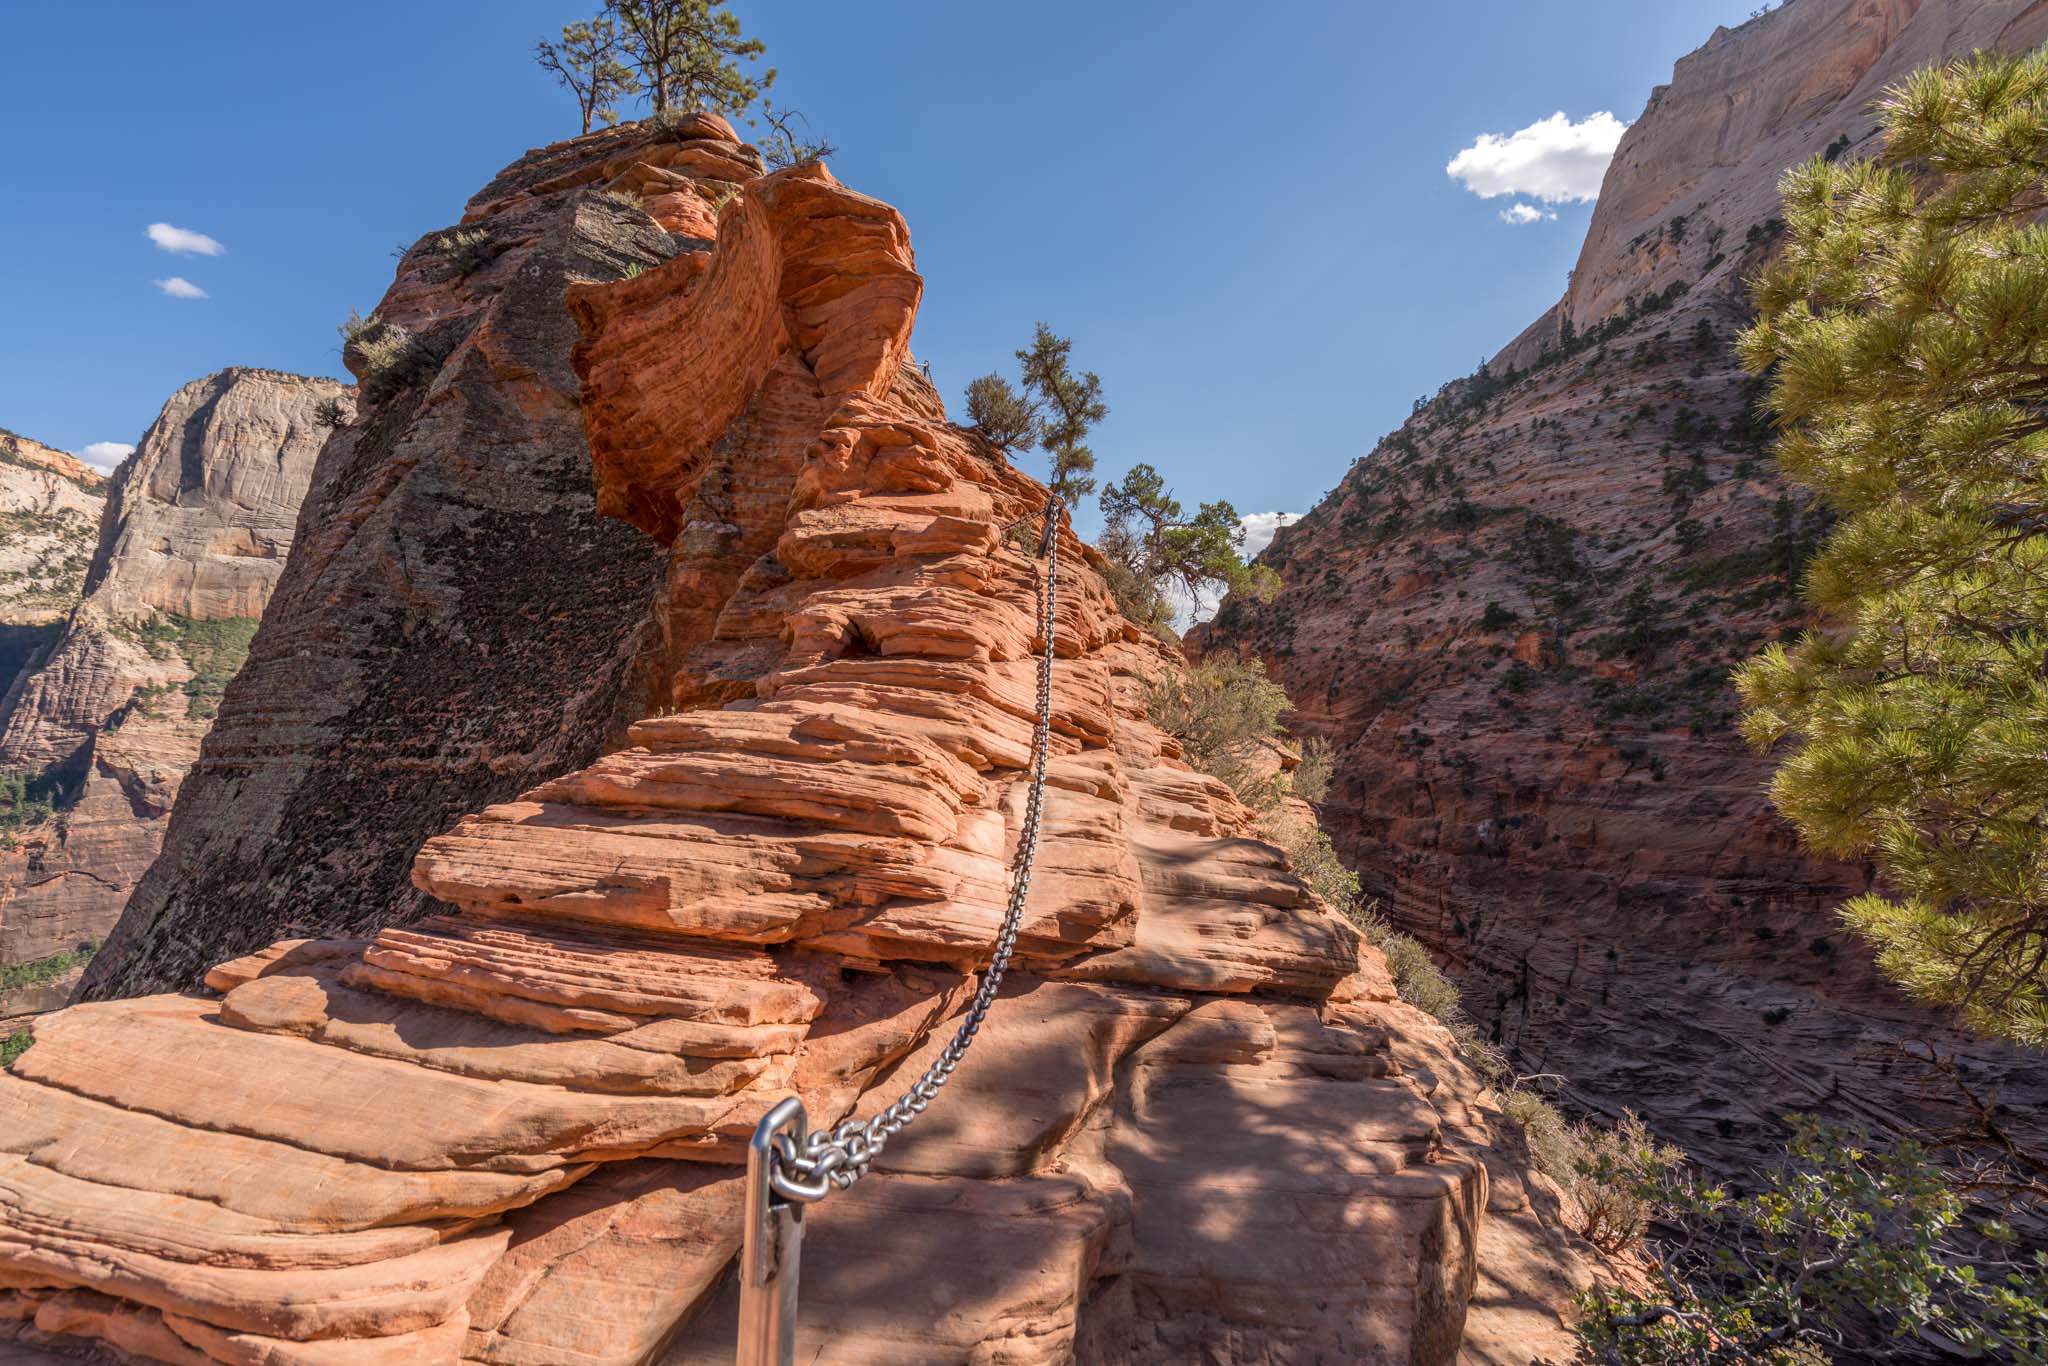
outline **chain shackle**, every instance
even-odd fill
[[[898,1099],[867,1121],[848,1121],[833,1128],[809,1132],[799,1140],[782,1133],[775,1134],[767,1181],[775,1193],[792,1202],[814,1203],[836,1189],[848,1189],[866,1174],[887,1143],[927,1109],[962,1061],[994,1001],[1011,960],[1027,900],[1041,829],[1051,728],[1055,622],[1057,606],[1059,498],[1049,495],[1036,556],[1046,564],[1035,585],[1040,648],[1037,670],[1037,707],[1028,790],[1005,914],[989,962],[961,1025],[930,1067]]]

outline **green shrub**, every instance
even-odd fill
[[[0,847],[12,848],[16,834],[40,826],[54,814],[54,804],[49,795],[38,790],[41,786],[39,779],[25,772],[0,773]]]
[[[1290,790],[1293,795],[1310,804],[1319,804],[1327,795],[1334,771],[1333,752],[1328,742],[1320,738],[1311,738],[1302,743],[1300,758],[1290,777]]]
[[[75,949],[47,957],[18,964],[0,965],[0,992],[56,980],[88,963],[100,948],[100,940],[86,940],[77,945]]]
[[[0,1040],[0,1067],[6,1067],[25,1053],[33,1042],[33,1035],[28,1030],[20,1030]]]
[[[431,249],[449,263],[458,277],[465,277],[493,260],[497,254],[491,233],[481,228],[460,228],[433,235],[430,239]]]
[[[1496,602],[1489,600],[1478,621],[1479,630],[1490,632],[1498,632],[1513,626],[1519,621],[1518,614]]]
[[[380,402],[426,377],[437,359],[407,328],[374,315],[365,318],[352,311],[348,320],[341,325],[343,363],[358,377],[360,392],[365,402]]]
[[[1153,679],[1146,686],[1146,707],[1155,725],[1179,740],[1190,765],[1224,781],[1253,810],[1269,810],[1280,801],[1285,784],[1261,762],[1263,750],[1280,734],[1279,717],[1289,704],[1285,692],[1268,678],[1259,661],[1219,655],[1193,665],[1182,678]]]
[[[1287,853],[1293,871],[1329,906],[1356,921],[1355,908],[1360,900],[1360,883],[1356,874],[1343,864],[1326,832],[1313,823],[1276,820],[1267,821],[1261,833]]]
[[[1659,1233],[1653,1244],[1658,1284],[1647,1290],[1601,1285],[1580,1296],[1577,1332],[1589,1359],[1631,1366],[1750,1364],[1809,1366],[1831,1360],[1889,1360],[1916,1346],[1940,1355],[2033,1366],[2048,1362],[2048,1253],[2023,1251],[2012,1228],[1999,1220],[1975,1218],[1953,1178],[1912,1141],[1882,1148],[1853,1133],[1792,1115],[1794,1134],[1783,1162],[1757,1175],[1755,1193],[1737,1196],[1675,1167],[1642,1169],[1632,1177],[1638,1198],[1654,1211]]]
[[[1533,1167],[1556,1183],[1572,1205],[1569,1215],[1572,1228],[1601,1251],[1615,1254],[1641,1242],[1657,1206],[1648,1192],[1678,1171],[1685,1157],[1679,1149],[1658,1143],[1635,1113],[1626,1111],[1613,1129],[1569,1120],[1541,1095],[1517,1085],[1500,1096],[1503,1113],[1517,1126]]]

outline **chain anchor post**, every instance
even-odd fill
[[[776,1139],[780,1138],[801,1150],[807,1135],[807,1115],[801,1100],[793,1095],[776,1105],[760,1121],[749,1143],[740,1278],[737,1366],[792,1366],[798,1299],[803,1204],[776,1192],[772,1179],[777,1167]]]

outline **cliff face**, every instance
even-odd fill
[[[62,622],[80,598],[103,507],[107,483],[105,477],[72,456],[0,428],[0,690],[9,687],[27,661],[57,637]]]
[[[24,667],[6,695],[0,729],[0,770],[23,787],[0,858],[0,965],[38,964],[40,980],[0,995],[0,1020],[56,1005],[79,977],[79,945],[105,936],[161,843],[164,821],[290,547],[293,522],[326,429],[315,420],[315,409],[348,393],[338,382],[233,368],[179,389],[109,486],[96,549],[78,556],[84,599]]]
[[[1852,154],[1874,127],[1870,102],[1917,65],[1993,43],[2024,48],[2048,38],[2048,5],[1931,0],[1796,0],[1685,57],[1624,138],[1607,179],[1569,294],[1472,380],[1455,383],[1351,470],[1324,504],[1277,536],[1265,558],[1287,585],[1273,604],[1227,603],[1203,643],[1261,652],[1313,731],[1336,745],[1337,777],[1324,820],[1374,896],[1452,970],[1473,1013],[1532,1070],[1568,1074],[1577,1101],[1610,1114],[1631,1105],[1703,1158],[1737,1160],[1776,1144],[1782,1112],[1801,1108],[1884,1128],[1941,1114],[1941,1094],[1899,1046],[1925,1039],[2018,1112],[2048,1098],[2048,1072],[2036,1061],[1956,1035],[1890,991],[1829,913],[1869,872],[1805,856],[1763,796],[1769,766],[1736,738],[1728,669],[1764,643],[1803,624],[1795,569],[1825,526],[1775,479],[1730,342],[1749,314],[1742,282],[1777,240],[1775,181],[1784,167],[1816,153]]]
[[[651,606],[662,576],[658,548],[625,524],[598,516],[568,353],[576,332],[563,303],[570,282],[612,279],[665,260],[686,243],[589,177],[644,136],[617,130],[567,153],[553,148],[516,163],[473,200],[463,224],[425,236],[404,256],[391,289],[343,354],[362,382],[353,419],[330,437],[315,467],[292,557],[171,818],[162,851],[83,985],[98,997],[194,983],[212,961],[266,944],[290,925],[313,931],[358,932],[428,914],[430,901],[405,880],[421,842],[459,815],[591,760],[623,727],[625,699],[645,692],[632,661],[652,649]]]
[[[651,704],[612,753],[463,816],[425,842],[410,876],[443,914],[355,939],[289,940],[213,969],[203,993],[82,1004],[43,1018],[0,1086],[0,1326],[46,1345],[95,1340],[168,1362],[676,1363],[730,1359],[741,1143],[764,1108],[794,1090],[820,1125],[878,1110],[938,1053],[1002,917],[1033,735],[1038,567],[1028,550],[1045,491],[945,414],[905,355],[921,286],[901,217],[811,166],[760,178],[723,123],[701,119],[678,141],[621,129],[542,154],[557,176],[479,216],[582,214],[601,184],[634,191],[600,206],[630,241],[694,213],[682,250],[631,280],[571,285],[583,412],[601,505],[642,529],[662,574],[650,624]],[[1526,1206],[1487,1218],[1489,1135],[1478,1086],[1437,1025],[1394,999],[1382,961],[1259,841],[1227,787],[1189,770],[1142,710],[1143,681],[1180,663],[1117,613],[1088,550],[1062,530],[1046,830],[1014,971],[953,1086],[863,1182],[807,1217],[802,1336],[819,1360],[1333,1360],[1446,1364],[1479,1319],[1478,1349],[1554,1350],[1557,1322],[1529,1285],[1560,1285],[1575,1263]],[[558,585],[526,578],[504,585],[497,610],[532,619]]]

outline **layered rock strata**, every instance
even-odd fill
[[[905,354],[920,287],[901,217],[813,166],[747,180],[699,225],[709,240],[625,282],[572,288],[584,417],[603,503],[667,549],[654,633],[666,698],[612,753],[462,818],[424,844],[411,877],[441,913],[360,937],[284,941],[211,970],[206,993],[83,1004],[45,1018],[0,1085],[0,1320],[45,1346],[96,1341],[169,1363],[487,1362],[515,1366],[722,1359],[731,1349],[723,1279],[738,1241],[739,1149],[760,1113],[794,1091],[821,1125],[882,1106],[938,1049],[1001,919],[1035,717],[1033,520],[1045,492],[945,416]],[[1227,787],[1191,771],[1142,711],[1143,681],[1180,663],[1118,614],[1084,547],[1064,531],[1046,833],[1013,973],[955,1084],[861,1186],[820,1208],[803,1278],[805,1356],[828,1361],[1453,1361],[1478,1284],[1488,1140],[1473,1079],[1434,1024],[1394,999],[1382,961],[1259,840]],[[674,164],[738,174],[726,128],[707,119]],[[692,189],[627,168],[650,210]]]
[[[1891,991],[1830,909],[1868,884],[1869,870],[1806,856],[1763,794],[1770,767],[1733,733],[1732,664],[1805,622],[1796,569],[1826,527],[1820,513],[1776,478],[1731,341],[1749,316],[1744,284],[1778,243],[1776,182],[1785,167],[1817,154],[1859,156],[1874,129],[1873,100],[1916,67],[1989,44],[2022,50],[2048,39],[2048,6],[2016,0],[1794,0],[1686,56],[1620,143],[1567,295],[1476,377],[1448,385],[1265,554],[1286,585],[1272,605],[1225,604],[1208,646],[1257,650],[1290,693],[1306,729],[1334,743],[1337,775],[1325,816],[1342,851],[1399,926],[1423,939],[1460,982],[1468,1009],[1533,1072],[1565,1073],[1580,1106],[1612,1115],[1632,1106],[1702,1159],[1739,1166],[1781,1144],[1783,1113],[1799,1109],[1887,1131],[1966,1120],[1957,1092],[1908,1055],[1928,1046],[1959,1064],[1970,1085],[2031,1127],[2048,1097],[2048,1071],[2036,1060],[1961,1035]]]
[[[336,381],[237,367],[193,382],[176,392],[109,485],[97,541],[81,578],[82,600],[24,667],[0,703],[0,773],[21,788],[12,826],[0,851],[0,967],[50,968],[44,980],[0,995],[0,1020],[60,1002],[82,968],[80,948],[107,935],[162,841],[166,818],[289,551],[298,508],[327,429],[317,417],[322,405],[342,402],[349,391]]]

